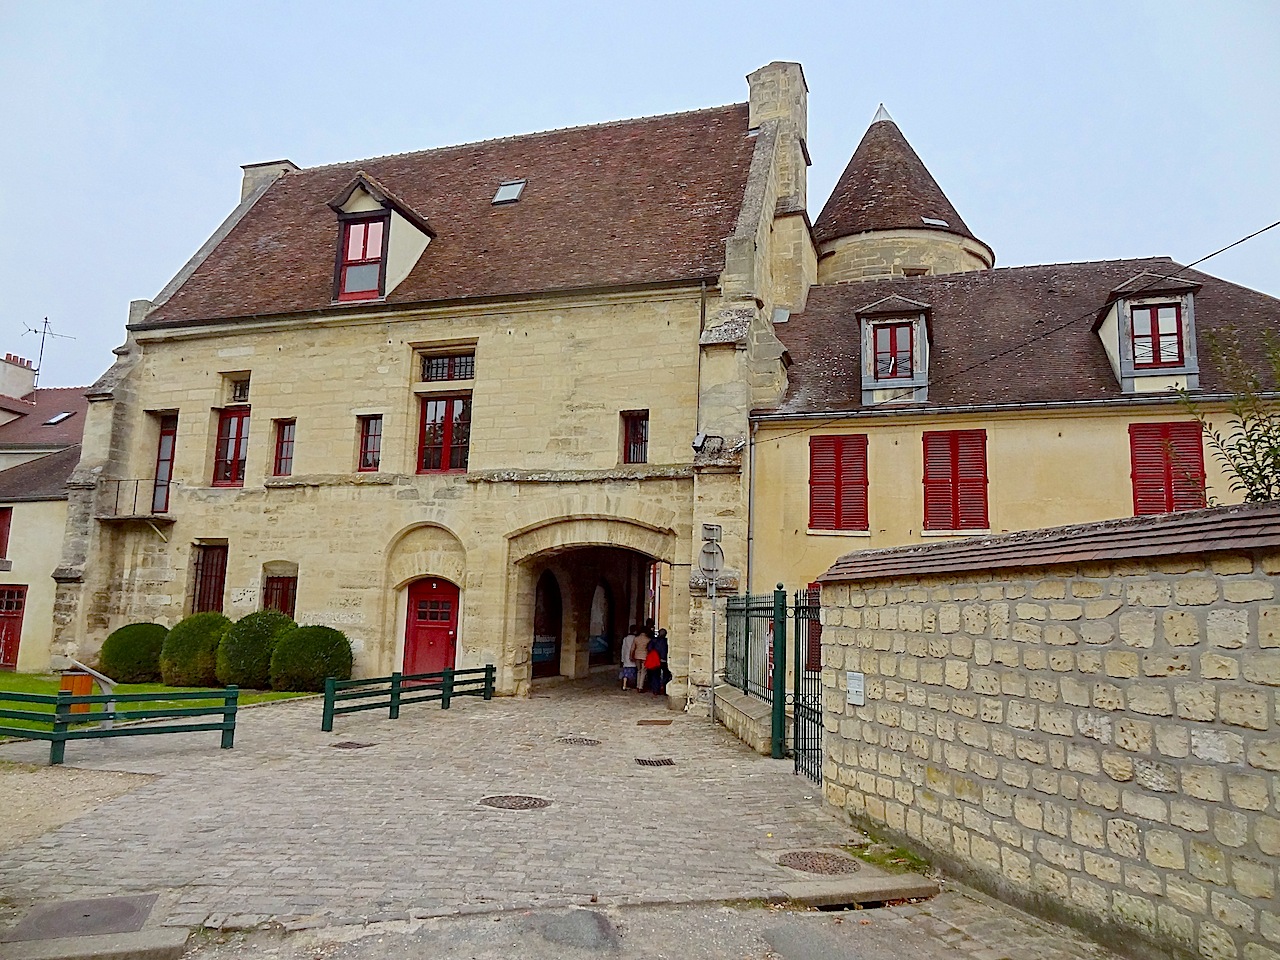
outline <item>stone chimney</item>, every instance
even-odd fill
[[[288,159],[252,164],[242,165],[243,175],[241,197],[241,203],[263,185],[271,183],[287,172],[300,170],[298,166]]]
[[[809,163],[807,148],[807,86],[800,63],[775,61],[749,74],[749,127],[756,128],[768,120],[779,120],[780,162],[779,194],[783,207],[802,210],[807,207],[807,167]]]
[[[21,399],[32,393],[35,387],[36,371],[31,360],[7,353],[0,367],[0,395]]]

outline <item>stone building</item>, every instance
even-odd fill
[[[672,639],[672,705],[698,700],[711,675],[707,583],[697,565],[704,537],[717,531],[725,560],[718,592],[811,581],[851,546],[1128,514],[1126,451],[1085,436],[1170,419],[1168,384],[1217,390],[1223,381],[1195,350],[1195,332],[1243,316],[1252,325],[1276,323],[1276,301],[1196,273],[1149,284],[1174,268],[1167,260],[999,270],[885,112],[878,114],[820,216],[810,224],[806,188],[807,87],[799,64],[771,63],[748,76],[748,103],[301,170],[289,161],[246,166],[240,205],[154,301],[134,301],[117,362],[89,392],[90,411],[59,570],[55,652],[92,656],[110,629],[136,619],[172,622],[193,610],[220,608],[234,616],[268,605],[349,633],[363,674],[496,662],[501,692],[523,694],[536,674],[584,675],[648,609],[648,583],[665,582],[661,605]],[[1007,481],[992,473],[990,517],[920,530],[920,435],[929,424],[974,438],[996,416],[1010,431],[990,448],[1012,459]],[[1042,354],[967,376],[967,368],[1079,312],[1091,311]],[[1134,362],[1133,346],[1176,344],[1178,364]],[[1176,307],[1178,334],[1162,340],[1160,305]],[[811,489],[835,512],[810,523]],[[1096,474],[1120,485],[1106,494],[1083,489]],[[1134,318],[1143,311],[1158,332],[1134,338]],[[1041,471],[1014,463],[1040,443]],[[859,495],[874,525],[851,524]],[[1082,453],[1109,459],[1095,471]]]

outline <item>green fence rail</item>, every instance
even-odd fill
[[[213,691],[163,693],[75,695],[65,692],[55,694],[35,694],[0,692],[0,724],[5,720],[17,720],[50,726],[48,730],[0,725],[0,735],[50,741],[50,766],[64,763],[66,741],[209,731],[221,731],[221,749],[233,748],[239,689],[230,685],[220,693]],[[179,720],[220,715],[219,721],[170,724],[141,724],[122,727],[113,726],[81,727],[85,724],[171,719]],[[154,706],[143,709],[126,709],[129,703],[155,703],[159,701],[204,701],[221,698],[221,705],[193,707],[174,707]],[[53,712],[10,708],[4,704],[21,704],[54,708]],[[101,709],[72,713],[72,705],[100,706]]]
[[[387,709],[389,719],[398,719],[401,706],[414,703],[439,701],[443,709],[449,709],[452,699],[462,696],[478,696],[486,700],[493,699],[496,676],[496,667],[490,664],[481,668],[463,669],[449,669],[434,673],[410,674],[394,673],[386,677],[339,681],[331,677],[325,683],[322,731],[332,733],[334,716],[369,710]]]

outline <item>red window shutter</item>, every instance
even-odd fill
[[[962,430],[958,431],[930,431],[923,434],[924,460],[924,530],[986,529],[988,524],[985,430]]]
[[[0,509],[0,558],[7,558],[10,534],[12,515],[12,507],[4,507]]]
[[[1159,514],[1178,510],[1202,508],[1206,505],[1202,439],[1200,423],[1190,422],[1130,424],[1131,472],[1135,515]]]
[[[1201,425],[1198,421],[1166,423],[1168,441],[1167,452],[1170,457],[1171,510],[1199,509],[1206,507],[1205,476]]]
[[[984,529],[988,527],[987,481],[986,467],[985,430],[955,431],[956,465],[956,529]]]
[[[923,437],[924,477],[924,530],[940,530],[955,529],[953,509],[953,465],[951,435],[947,432],[924,432]]]
[[[804,669],[808,672],[817,672],[821,670],[822,623],[816,617],[806,621],[807,634],[807,644]],[[817,582],[809,584],[804,593],[804,604],[813,607],[820,607],[820,586]]]
[[[838,508],[837,529],[856,530],[867,530],[869,526],[868,519],[868,493],[867,448],[868,439],[866,435],[854,435],[836,438],[839,442],[837,447],[839,472],[838,483]]]
[[[809,529],[836,530],[837,505],[836,487],[837,437],[822,436],[810,438],[810,469],[809,473],[810,499]]]

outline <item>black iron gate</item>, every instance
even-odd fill
[[[794,606],[794,657],[792,705],[793,752],[796,773],[802,773],[815,783],[822,782],[823,733],[821,671],[821,634],[819,589],[815,586],[796,592]]]

